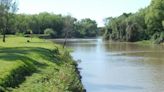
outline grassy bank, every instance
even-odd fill
[[[49,41],[36,38],[31,38],[33,39],[21,37],[10,36],[9,38],[8,36],[6,43],[2,43],[0,40],[0,92],[52,92],[84,92],[83,87],[81,83],[77,68],[76,69],[76,64],[72,59],[67,51],[63,50],[60,46],[53,43]],[[27,40],[31,40],[28,43]]]
[[[142,41],[135,42],[136,44],[145,45],[149,45],[158,44],[151,40],[144,40]],[[164,43],[159,43],[159,45],[164,45]]]
[[[135,43],[142,45],[150,45],[154,44],[153,41],[149,40],[145,40],[136,42]]]

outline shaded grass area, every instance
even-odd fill
[[[77,68],[76,69],[76,64],[72,59],[67,51],[63,50],[60,46],[53,43],[49,41],[36,38],[32,38],[32,39],[28,38],[11,36],[7,38],[7,42],[5,43],[0,42],[0,92],[30,92],[81,92],[85,91],[81,83]],[[30,40],[30,43],[27,43],[27,40]]]

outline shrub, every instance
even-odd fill
[[[44,34],[45,34],[51,37],[56,37],[56,33],[53,29],[49,28],[48,28],[44,30]]]
[[[152,40],[153,40],[155,44],[159,44],[163,42],[164,42],[164,32],[158,32],[154,34],[152,38]]]
[[[30,29],[28,29],[25,34],[32,34],[34,32]]]
[[[164,42],[164,32],[161,32],[160,36],[159,40],[160,38],[160,43]]]
[[[162,23],[163,29],[164,27],[164,21],[163,19]]]

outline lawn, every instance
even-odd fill
[[[81,92],[85,91],[81,83],[80,78],[78,71],[76,67],[77,64],[73,61],[68,51],[61,48],[62,47],[50,41],[37,38],[28,38],[22,37],[10,36],[6,38],[6,42],[4,44],[1,40],[0,43],[0,92],[9,92],[7,91],[14,92]],[[28,39],[31,42],[27,42]]]

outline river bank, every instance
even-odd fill
[[[68,51],[64,49],[59,45],[53,43],[53,42],[36,38],[32,38],[19,37],[11,36],[6,39],[6,43],[4,43],[0,42],[0,92],[9,92],[7,91],[14,92],[67,92],[84,92],[84,88],[81,82],[81,78],[79,72],[77,68],[77,65],[70,55]],[[29,42],[26,41],[29,40]]]
[[[115,42],[128,43],[132,43],[140,45],[154,45],[152,44],[157,45],[164,45],[164,42],[160,43],[156,44],[158,43],[154,43],[154,41],[150,40],[144,40],[133,42],[120,41],[107,40],[104,40],[107,42],[112,43],[110,42]]]

